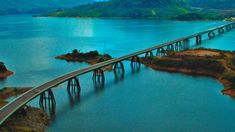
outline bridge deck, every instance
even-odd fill
[[[62,76],[55,79],[46,83],[27,92],[23,94],[14,100],[3,107],[0,111],[0,125],[14,113],[23,106],[38,96],[45,91],[60,84],[65,82],[70,79],[84,74],[95,70],[121,61],[126,60],[135,56],[143,54],[171,44],[188,39],[194,38],[194,37],[208,33],[212,31],[218,30],[219,28],[223,28],[229,25],[235,25],[235,23],[232,23],[224,25],[205,31],[201,32],[191,35],[178,39],[165,43],[159,45],[143,50],[137,52],[118,58],[109,60],[104,62],[89,66],[83,69],[78,70]]]

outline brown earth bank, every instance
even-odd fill
[[[3,62],[0,62],[0,79],[6,78],[7,77],[13,74],[13,72],[9,71],[6,67]]]
[[[92,51],[85,53],[83,53],[79,51],[76,49],[74,50],[70,53],[69,53],[55,57],[56,59],[65,60],[69,62],[85,62],[91,65],[99,63],[105,61],[112,59],[112,57],[110,55],[106,54],[99,54],[99,52],[97,51]],[[112,70],[112,66],[110,66],[103,68],[106,70]]]
[[[178,52],[168,52],[168,56],[160,57],[153,57],[141,58],[141,63],[145,64],[145,65],[157,70],[161,70],[171,72],[177,72],[194,75],[200,75],[209,76],[215,78],[219,81],[224,85],[224,90],[223,88],[222,93],[228,95],[232,97],[235,97],[235,52],[217,50],[213,49],[208,49],[200,48],[198,49],[189,50]]]
[[[49,121],[49,117],[46,112],[45,113],[42,109],[30,107],[31,106],[25,106],[19,110],[14,114],[6,121],[0,127],[0,132],[41,132],[45,131],[47,124],[48,126]],[[7,104],[6,98],[7,99],[17,96],[31,89],[32,88],[11,88],[7,87],[0,90],[0,107],[2,107]]]

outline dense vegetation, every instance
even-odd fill
[[[111,1],[103,2],[99,2],[92,4],[79,6],[71,9],[59,10],[56,12],[49,14],[50,16],[71,17],[124,17],[139,18],[143,17],[154,18],[171,18],[174,16],[188,13],[189,8],[188,7],[184,2],[177,0],[124,0],[109,0]]]
[[[83,53],[79,51],[76,49],[71,52],[73,53],[67,53],[65,56],[65,58],[69,58],[71,57],[75,59],[75,60],[82,61],[89,61],[87,62],[94,60],[92,61],[96,60],[94,61],[98,63],[101,62],[106,61],[112,59],[112,57],[110,55],[106,54],[102,55],[98,53],[100,52],[96,51],[92,51],[85,53]]]
[[[10,14],[29,13],[35,13],[50,12],[54,11],[59,8],[68,8],[76,6],[83,4],[87,4],[88,3],[93,2],[93,0],[0,0],[0,14]]]
[[[71,9],[66,9],[58,10],[55,12],[46,14],[50,16],[63,17],[118,17],[139,18],[157,18],[166,19],[189,20],[213,19],[222,19],[233,16],[235,15],[235,11],[231,10],[228,11],[227,9],[234,9],[235,5],[235,0],[111,0],[109,1],[99,2],[91,4],[75,7]],[[221,8],[223,10],[217,10]]]
[[[99,56],[99,55],[98,51],[91,51],[87,53],[81,53],[77,50],[76,49],[71,52],[73,53],[68,53],[67,56],[70,56],[82,58],[94,58],[98,56]]]
[[[228,10],[235,9],[235,0],[189,0],[190,5],[194,6],[195,7],[207,8],[216,9],[223,9]]]

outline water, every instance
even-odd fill
[[[119,80],[115,78],[112,72],[105,72],[106,82],[104,89],[95,89],[91,79],[92,73],[87,74],[80,77],[82,92],[80,99],[75,97],[69,98],[64,84],[53,90],[55,94],[57,103],[56,113],[47,131],[136,131],[214,131],[230,131],[234,130],[235,126],[229,124],[235,121],[233,113],[235,112],[235,105],[234,100],[229,97],[221,95],[220,91],[223,87],[220,83],[211,78],[205,77],[198,77],[174,73],[155,71],[150,68],[142,66],[140,71],[135,73],[131,72],[129,61],[125,61],[126,72],[123,80]],[[199,31],[223,24],[225,22],[211,21],[180,22],[176,21],[140,20],[104,19],[84,19],[62,18],[33,18],[29,16],[0,16],[0,60],[5,62],[7,66],[10,70],[14,71],[14,75],[4,80],[0,81],[0,88],[7,86],[37,86],[58,76],[89,65],[85,63],[69,63],[54,59],[55,56],[69,52],[76,48],[84,52],[92,50],[97,50],[102,53],[108,53],[115,57],[123,55],[159,44],[174,39],[195,33]],[[234,41],[235,31],[232,31],[212,40],[203,42],[204,47],[221,49],[226,50],[235,50],[235,46]],[[38,99],[31,101],[31,105],[38,106]]]

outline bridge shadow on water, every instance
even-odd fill
[[[126,72],[119,69],[118,70],[114,70],[107,72],[110,74],[112,71],[114,75],[114,78],[111,82],[110,80],[105,82],[105,80],[95,81],[96,80],[91,81],[93,82],[93,90],[88,92],[84,94],[82,94],[79,92],[75,90],[67,91],[68,92],[67,95],[69,103],[69,108],[72,109],[76,108],[79,104],[88,100],[92,97],[96,95],[102,94],[105,90],[108,90],[108,88],[112,88],[112,85],[115,85],[124,81],[125,77],[132,76],[139,73],[141,70],[141,65],[137,65],[137,66],[131,68],[131,72],[129,72],[126,74],[124,73]],[[63,109],[57,110],[55,106],[40,107],[43,108],[50,116],[52,121],[55,120],[56,116],[56,115],[60,115],[64,113],[66,113],[68,107],[68,103],[59,106]]]

